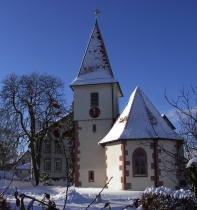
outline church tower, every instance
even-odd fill
[[[70,86],[74,92],[74,110],[75,132],[75,187],[103,187],[106,182],[105,148],[97,144],[110,130],[119,113],[119,97],[123,96],[121,89],[118,82],[114,77],[107,54],[101,33],[96,18],[96,22],[93,28],[78,74]]]

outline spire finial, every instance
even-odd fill
[[[95,18],[98,19],[98,15],[100,12],[97,8],[95,11]]]

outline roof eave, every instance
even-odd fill
[[[98,142],[99,145],[103,146],[104,144],[104,146],[109,143],[112,143],[118,141],[130,141],[139,140],[137,141],[142,140],[163,140],[176,141],[180,141],[178,140],[182,141],[185,139],[176,139],[162,138],[135,138],[131,139],[133,138],[129,138],[127,139],[118,139],[102,142]]]

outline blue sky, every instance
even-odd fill
[[[0,81],[7,75],[14,72],[18,74],[30,73],[34,71],[41,72],[46,72],[62,78],[65,83],[65,92],[68,106],[71,102],[73,93],[69,85],[77,75],[89,38],[90,34],[95,23],[95,17],[94,12],[97,7],[101,12],[98,19],[99,26],[104,40],[111,66],[115,77],[119,82],[123,92],[124,97],[120,99],[120,106],[121,112],[124,107],[135,87],[139,86],[160,113],[166,113],[168,117],[174,121],[173,116],[173,109],[168,103],[164,97],[165,88],[169,98],[176,98],[184,85],[185,89],[189,89],[191,84],[196,85],[197,75],[197,0],[144,0],[82,0],[32,0],[0,0]]]

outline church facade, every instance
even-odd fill
[[[75,132],[75,187],[102,187],[110,180],[107,188],[114,189],[144,190],[147,186],[164,186],[178,189],[179,185],[180,173],[181,168],[177,161],[172,161],[172,156],[182,154],[182,141],[174,131],[174,128],[165,115],[162,117],[139,87],[134,90],[127,104],[121,114],[119,112],[119,97],[124,97],[119,83],[114,77],[102,36],[98,24],[96,20],[77,76],[70,85],[74,93],[74,110]],[[172,173],[171,164],[174,171]]]

